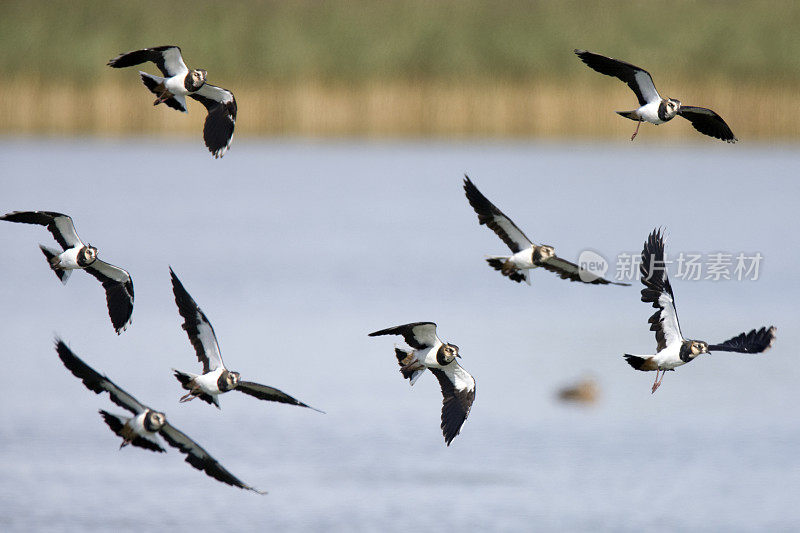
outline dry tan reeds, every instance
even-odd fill
[[[528,83],[449,84],[442,82],[372,82],[354,85],[316,82],[235,87],[239,110],[236,136],[503,138],[602,138],[623,139],[633,131],[633,124],[612,112],[635,108],[636,101],[625,86],[611,79],[607,83],[565,86],[554,82]],[[133,134],[196,135],[202,128],[205,112],[200,104],[190,100],[190,113],[185,116],[162,106],[153,109],[151,96],[139,84],[106,82],[86,88],[66,83],[52,85],[22,80],[0,80],[0,131],[5,135],[82,135],[117,136]],[[688,104],[712,107],[722,115],[740,139],[763,141],[794,140],[800,139],[800,109],[794,87],[754,83],[734,85],[711,81],[701,84],[670,80],[670,86],[680,87],[680,94],[666,93]],[[678,120],[651,133],[652,126],[645,126],[645,135],[679,140],[697,135],[687,121]]]

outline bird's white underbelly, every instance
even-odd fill
[[[686,363],[682,360],[681,360],[679,355],[681,344],[679,343],[675,343],[669,345],[659,352],[653,357],[658,365],[659,369],[673,369]]]
[[[527,248],[512,255],[508,260],[518,269],[530,269],[535,267],[532,261],[532,248]]]
[[[220,391],[218,387],[218,380],[223,370],[221,367],[195,378],[195,383],[204,393],[215,395],[220,394]]]
[[[185,78],[185,74],[180,74],[173,77],[165,79],[164,84],[167,90],[174,95],[185,95],[189,94],[185,87],[184,82]]]
[[[146,430],[144,426],[144,420],[147,412],[142,412],[137,415],[128,421],[128,425],[136,434],[141,436],[152,435],[152,433]]]
[[[637,113],[642,120],[655,124],[661,124],[665,122],[659,118],[658,112],[661,101],[655,101],[647,104],[637,109]]]
[[[70,248],[59,254],[58,258],[59,260],[58,267],[65,270],[70,270],[83,268],[78,264],[78,257],[80,250],[82,246]]]
[[[419,362],[423,364],[427,367],[441,368],[436,358],[438,352],[438,348],[442,345],[438,344],[433,347],[415,351],[415,356]]]

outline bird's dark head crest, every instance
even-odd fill
[[[97,258],[97,248],[93,247],[89,244],[81,249],[78,255],[78,260],[79,266],[85,267],[93,263]]]
[[[162,413],[153,410],[149,410],[145,416],[143,424],[146,430],[151,432],[155,432],[159,430],[163,427],[166,422],[166,416]]]
[[[233,389],[237,387],[239,383],[240,375],[238,372],[234,372],[226,370],[223,370],[218,380],[218,387],[220,391],[225,392]]]
[[[437,353],[436,358],[438,364],[444,366],[452,362],[456,357],[460,357],[459,352],[458,346],[451,344],[446,343],[441,345]]]
[[[681,360],[688,363],[701,354],[708,354],[708,345],[705,341],[691,340],[687,340],[680,346],[679,356]]]
[[[555,252],[553,247],[549,245],[542,245],[534,248],[532,258],[534,263],[540,263],[549,259],[555,256]]]
[[[185,87],[187,91],[193,92],[198,90],[206,83],[207,75],[207,71],[203,69],[195,69],[190,71],[185,80]]]

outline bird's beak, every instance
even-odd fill
[[[458,358],[461,358],[460,354],[456,354],[457,359]]]

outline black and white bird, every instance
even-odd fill
[[[219,408],[218,395],[232,390],[236,390],[259,399],[299,406],[322,412],[273,387],[247,381],[242,381],[238,372],[230,371],[225,367],[214,330],[206,316],[186,290],[171,268],[170,271],[174,296],[180,314],[184,320],[182,327],[186,332],[200,362],[203,366],[203,374],[188,373],[174,370],[174,376],[188,392],[179,401],[184,402],[198,398]]]
[[[45,226],[64,250],[60,252],[40,244],[40,248],[45,256],[50,267],[65,285],[73,270],[82,269],[100,281],[105,289],[108,311],[113,327],[118,335],[131,323],[134,300],[133,282],[127,271],[98,259],[97,248],[83,243],[77,234],[71,217],[61,213],[45,211],[15,211],[2,216],[0,220]]]
[[[714,351],[723,351],[745,353],[761,353],[771,347],[775,339],[776,328],[772,326],[740,334],[719,344],[710,345],[705,341],[686,339],[682,335],[678,319],[673,292],[667,275],[664,251],[664,241],[661,231],[656,229],[649,236],[642,251],[640,270],[641,280],[644,287],[641,292],[641,301],[652,304],[656,311],[649,319],[650,330],[655,332],[657,344],[657,353],[653,355],[637,355],[625,354],[624,357],[634,369],[644,371],[656,371],[656,378],[652,388],[652,394],[656,391],[663,380],[664,372],[693,361],[697,356]]]
[[[479,224],[488,226],[509,247],[514,255],[508,256],[491,256],[486,259],[489,265],[514,281],[519,282],[524,281],[530,285],[530,270],[539,267],[557,274],[563,279],[593,284],[610,284],[626,286],[631,284],[610,281],[557,256],[552,246],[535,244],[505,215],[484,196],[467,176],[465,176],[464,188],[468,201],[478,216]]]
[[[187,455],[186,462],[195,468],[204,472],[211,477],[224,483],[261,494],[266,494],[241,481],[233,475],[196,442],[167,422],[165,414],[157,411],[141,403],[106,377],[98,373],[73,353],[62,340],[56,338],[56,350],[59,357],[70,372],[81,380],[88,389],[98,394],[107,392],[112,402],[133,413],[133,417],[117,415],[101,409],[100,414],[111,430],[123,439],[120,449],[128,444],[161,453],[165,452],[157,436],[159,435],[170,445]]]
[[[206,146],[215,158],[222,157],[229,148],[232,140],[237,111],[237,105],[233,94],[226,89],[206,83],[207,71],[202,69],[188,69],[183,60],[180,48],[176,46],[161,46],[124,53],[108,61],[108,67],[121,68],[138,65],[149,61],[155,63],[164,77],[154,76],[141,71],[139,73],[144,85],[153,93],[157,95],[154,105],[164,103],[169,107],[187,113],[185,96],[189,96],[203,104],[208,112],[204,127],[204,138]]]
[[[456,358],[460,358],[458,347],[454,344],[444,343],[437,336],[435,322],[416,322],[373,332],[368,336],[400,335],[413,350],[406,350],[395,347],[395,353],[401,368],[400,373],[413,385],[426,369],[430,370],[439,382],[443,398],[441,417],[441,426],[447,447],[457,436],[471,409],[475,396],[475,379],[457,363]]]
[[[619,115],[638,122],[631,139],[635,138],[643,121],[657,125],[667,122],[676,116],[680,116],[690,121],[693,127],[701,133],[731,143],[738,140],[723,119],[711,109],[700,107],[682,105],[679,100],[671,98],[662,98],[656,89],[651,76],[647,71],[629,63],[576,48],[575,53],[588,66],[599,73],[617,78],[626,83],[636,95],[640,107],[632,111],[617,111]]]

